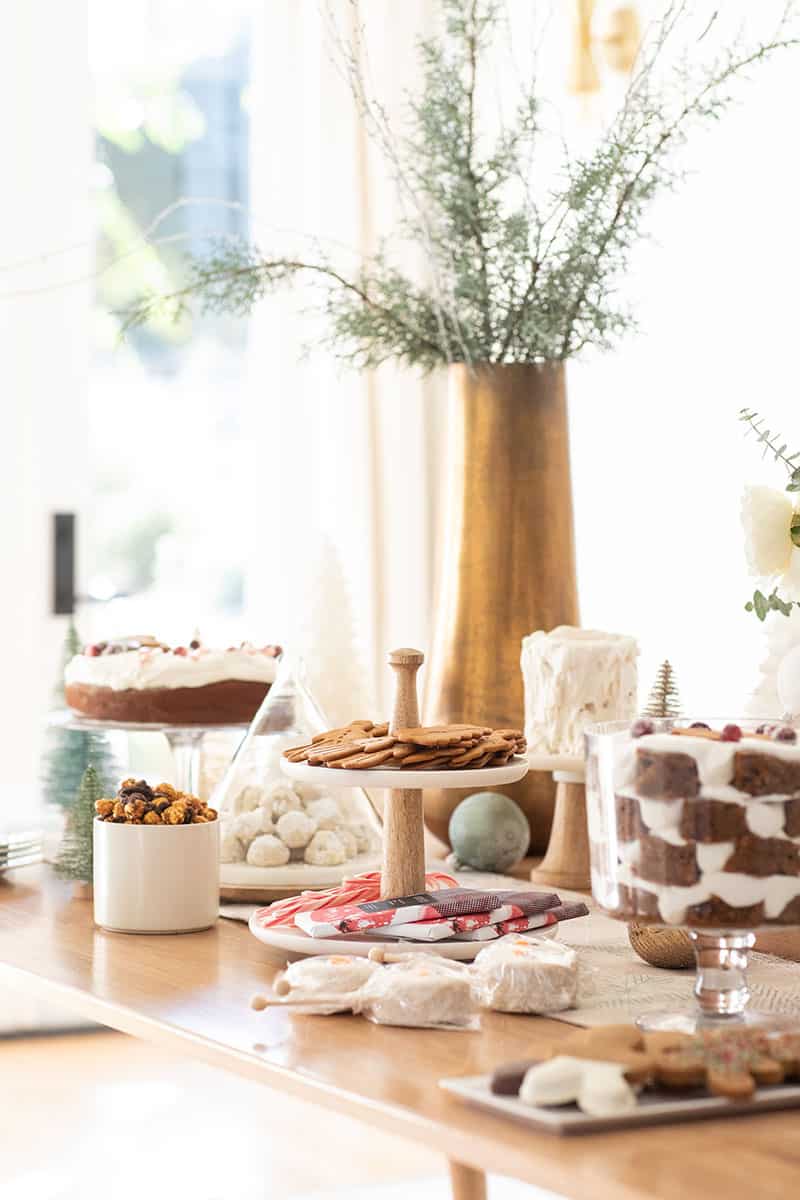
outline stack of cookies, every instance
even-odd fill
[[[342,727],[317,735],[311,743],[288,750],[284,753],[289,762],[305,762],[309,765],[348,769],[474,769],[505,765],[513,755],[524,753],[526,745],[522,732],[512,729],[494,729],[482,725],[458,724],[397,729],[390,735],[387,723],[379,724],[359,720]]]

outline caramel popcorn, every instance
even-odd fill
[[[144,780],[126,779],[120,785],[116,797],[99,799],[94,806],[98,819],[117,823],[159,825],[175,825],[195,823],[207,823],[217,820],[218,813],[199,798],[184,792],[167,783],[160,783],[154,789]]]

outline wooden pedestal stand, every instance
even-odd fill
[[[531,756],[529,762],[530,770],[550,770],[556,783],[556,797],[553,824],[547,851],[541,863],[531,871],[531,880],[538,884],[577,891],[589,891],[591,887],[589,842],[587,822],[584,765],[580,759],[571,759],[558,756]]]
[[[425,890],[425,863],[422,789],[418,788],[392,789],[387,794],[384,806],[384,845],[381,896],[387,898],[412,895]],[[416,675],[424,659],[423,653],[413,649],[399,649],[391,652],[388,660],[396,675],[393,713],[390,725],[390,734],[399,728],[413,728],[419,726],[419,715],[416,682]]]

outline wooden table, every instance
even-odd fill
[[[485,1014],[481,1033],[450,1033],[377,1027],[357,1017],[296,1017],[274,1008],[258,1015],[248,1008],[249,996],[265,987],[281,963],[238,922],[224,921],[207,933],[163,937],[111,934],[94,928],[90,902],[71,899],[68,888],[53,879],[47,867],[20,870],[0,885],[0,972],[25,979],[33,992],[62,1001],[84,1017],[192,1056],[440,1151],[449,1159],[455,1200],[483,1200],[486,1170],[506,1174],[578,1200],[752,1200],[784,1200],[800,1186],[799,1117],[791,1112],[561,1140],[465,1107],[437,1089],[442,1076],[484,1073],[501,1061],[536,1053],[570,1034],[571,1026],[546,1019]]]

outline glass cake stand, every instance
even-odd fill
[[[175,775],[174,786],[196,796],[199,785],[202,747],[204,736],[209,733],[245,733],[248,727],[246,723],[203,725],[177,725],[155,722],[128,722],[96,720],[78,714],[70,710],[65,710],[49,715],[48,725],[69,730],[92,732],[160,733],[167,739],[173,758]]]
[[[739,726],[745,737],[764,721],[753,719],[653,719],[653,734],[669,735],[660,746],[632,736],[631,722],[611,722],[590,727],[586,735],[587,810],[593,897],[608,915],[625,922],[686,931],[696,953],[695,1008],[641,1014],[636,1023],[645,1030],[695,1032],[699,1027],[747,1023],[779,1027],[789,1019],[749,1009],[750,994],[747,978],[748,956],[759,928],[787,930],[792,924],[764,918],[763,907],[771,884],[788,896],[794,879],[800,896],[800,877],[725,874],[724,866],[735,846],[732,828],[717,829],[714,822],[737,819],[732,807],[760,803],[760,817],[772,828],[778,828],[765,803],[731,787],[728,778],[721,778],[708,788],[709,794],[682,798],[678,773],[682,765],[676,756],[669,765],[672,775],[668,780],[663,763],[656,762],[643,794],[636,749],[655,749],[657,761],[664,754],[697,754],[712,766],[713,748],[733,743],[671,736],[671,730],[698,722],[719,730],[729,724]],[[712,810],[707,804],[684,817],[684,805],[706,799],[720,806]],[[747,748],[754,751],[768,743],[750,741]],[[773,806],[791,799],[788,794],[770,801]]]

